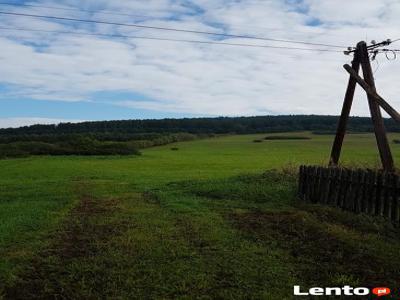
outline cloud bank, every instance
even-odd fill
[[[100,101],[129,110],[147,110],[180,114],[227,116],[275,114],[339,114],[348,76],[341,66],[352,59],[339,52],[296,51],[262,48],[252,48],[120,38],[0,30],[0,99],[24,99],[72,102],[93,102]],[[196,0],[169,0],[129,1],[116,0],[48,1],[24,2],[35,6],[79,8],[83,11],[31,7],[0,6],[1,11],[17,12],[168,27],[243,35],[247,34],[267,37],[351,46],[362,40],[400,38],[399,22],[400,2],[391,0],[338,1],[324,0],[248,0]],[[216,37],[185,33],[169,32],[135,28],[39,19],[0,15],[1,27],[12,27],[48,30],[130,35],[210,41],[216,41]],[[396,107],[400,107],[396,83],[400,68],[399,60],[390,62],[380,56],[379,67],[374,62],[378,91]],[[221,42],[310,48],[310,46],[232,38],[217,38]],[[358,92],[353,115],[368,115],[365,95]],[[63,119],[63,112],[57,112],[48,118]],[[125,93],[124,99],[113,97],[113,93]],[[107,99],[96,97],[103,93],[108,94]],[[14,112],[14,119],[19,117],[18,112]]]

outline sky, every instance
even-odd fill
[[[122,23],[278,39],[302,41],[342,46],[337,48],[218,36],[101,24],[65,21],[0,14],[0,127],[14,127],[36,124],[97,120],[266,115],[299,114],[315,114],[336,115],[340,113],[348,77],[341,65],[351,62],[352,57],[344,55],[342,51],[362,40],[368,41],[400,38],[400,0],[225,0],[57,0],[38,1],[10,1],[13,5],[0,4],[0,11]],[[397,83],[400,76],[400,60],[388,61],[383,54],[372,62],[378,92],[396,108],[400,108]],[[293,50],[190,43],[113,37],[108,35],[119,35],[291,47],[336,50],[336,52]],[[358,88],[352,115],[365,116],[369,114],[366,96]],[[66,34],[58,33],[62,31],[100,34],[104,36]],[[53,32],[9,30],[11,28],[42,30]],[[400,41],[392,46],[400,49]]]

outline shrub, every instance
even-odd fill
[[[20,142],[0,145],[0,158],[22,157],[32,155],[140,155],[141,153],[131,144],[123,142],[101,142],[85,137],[60,143],[53,144],[40,142]]]
[[[302,136],[268,136],[263,139],[268,140],[308,140],[312,139],[310,137]]]

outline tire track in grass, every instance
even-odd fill
[[[217,209],[205,198],[176,193],[170,195],[163,193],[162,197],[155,195],[155,199],[174,215],[175,234],[182,238],[191,251],[192,269],[192,276],[202,276],[203,284],[189,281],[190,287],[186,294],[177,294],[190,298],[204,297],[212,299],[290,299],[293,283],[289,265],[284,264],[283,253],[273,247],[268,249],[256,242],[250,241],[240,236],[237,231],[224,217],[224,210]]]
[[[77,190],[79,201],[71,211],[60,230],[52,236],[50,246],[40,252],[14,285],[8,288],[5,298],[10,299],[198,299],[289,299],[290,290],[282,290],[282,285],[288,286],[292,285],[292,277],[281,258],[282,253],[274,248],[265,248],[257,242],[249,241],[242,237],[238,233],[224,217],[221,211],[216,211],[201,199],[179,194],[143,195],[136,192],[131,188],[116,182],[102,182],[101,186],[79,183]]]
[[[113,223],[106,223],[100,224],[95,221],[99,218],[109,218],[118,208],[118,200],[112,199],[99,199],[90,194],[90,186],[84,183],[80,183],[76,189],[80,196],[79,201],[67,216],[59,231],[53,233],[50,237],[51,242],[49,247],[41,250],[34,258],[26,269],[25,273],[20,276],[15,282],[13,286],[6,287],[4,299],[68,299],[91,298],[90,293],[85,294],[84,282],[84,278],[79,278],[75,271],[75,266],[79,265],[81,261],[97,255],[101,249],[100,243],[106,244],[109,238],[118,234],[123,230],[123,224]]]

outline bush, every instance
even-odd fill
[[[312,134],[317,135],[335,135],[336,133],[336,131],[330,130],[325,131],[321,130],[322,131],[313,131]]]
[[[22,157],[32,155],[140,155],[139,149],[164,145],[177,142],[193,140],[200,137],[194,134],[184,133],[165,134],[157,133],[134,134],[120,133],[112,133],[107,132],[103,133],[67,134],[52,135],[50,134],[45,135],[31,134],[33,135],[7,136],[0,137],[0,158],[15,157]]]
[[[140,155],[141,153],[131,144],[123,142],[100,142],[87,137],[79,137],[79,138],[54,144],[39,142],[19,142],[0,145],[0,158],[22,157],[32,155]]]
[[[268,140],[308,140],[312,139],[310,137],[302,136],[268,136],[263,139]]]

